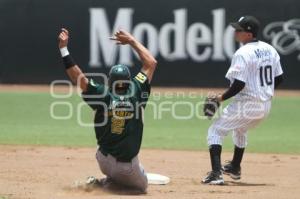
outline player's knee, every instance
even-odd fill
[[[146,176],[141,177],[143,178],[137,178],[135,182],[134,183],[133,187],[139,191],[143,193],[146,193],[147,191],[148,185],[148,181]]]
[[[233,141],[235,145],[236,146],[240,148],[246,148],[247,144],[247,140],[246,137],[242,136],[235,136],[234,138],[233,136]]]
[[[146,193],[147,192],[148,184],[148,180],[146,175],[140,175],[139,177],[135,178],[134,182],[133,183],[133,187],[134,187],[139,191],[143,193]]]
[[[143,181],[139,186],[138,188],[142,193],[146,193],[147,191],[148,186],[148,182],[147,181]]]
[[[207,142],[209,146],[212,145],[218,144],[216,145],[222,145],[223,140],[223,136],[220,136],[220,135],[214,127],[215,126],[211,126],[208,130]]]
[[[208,136],[207,140],[207,144],[210,146],[211,145],[222,145],[223,141],[223,137],[216,135],[212,135],[214,136]]]

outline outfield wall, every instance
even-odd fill
[[[300,1],[294,0],[281,1],[277,0],[228,1],[208,0],[162,0],[140,1],[114,0],[59,0],[54,1],[46,0],[0,0],[0,32],[1,36],[0,61],[0,83],[34,83],[38,84],[51,82],[56,79],[66,79],[57,46],[57,35],[61,27],[67,27],[71,33],[71,39],[69,48],[77,62],[85,72],[107,72],[110,66],[116,63],[122,63],[130,66],[133,73],[139,70],[139,63],[128,46],[119,47],[107,39],[115,29],[122,28],[131,32],[149,48],[159,61],[159,66],[154,78],[153,84],[157,86],[175,86],[224,87],[228,84],[224,76],[230,64],[230,59],[238,46],[234,41],[233,37],[234,31],[228,24],[245,14],[255,15],[261,20],[262,28],[259,37],[275,46],[281,55],[285,76],[284,88],[300,89],[300,81],[296,79],[300,71],[300,18],[299,13]]]

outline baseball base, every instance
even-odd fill
[[[169,183],[170,182],[170,178],[169,177],[158,174],[152,173],[147,173],[148,183],[150,185],[165,185]]]

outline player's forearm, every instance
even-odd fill
[[[155,68],[157,64],[157,63],[156,59],[152,56],[151,52],[146,48],[139,42],[137,40],[133,40],[130,44],[138,54],[142,62],[144,67],[146,67],[145,69],[151,68]]]
[[[84,74],[79,67],[75,62],[71,56],[67,49],[67,47],[63,47],[65,48],[60,49],[64,65],[65,65],[66,72],[70,79],[75,85],[79,85],[82,90],[86,92],[88,81]]]
[[[234,81],[228,90],[223,93],[220,97],[220,101],[224,101],[234,96],[240,92],[245,86],[245,83],[239,80],[235,79]]]
[[[82,90],[82,91],[86,91],[87,87],[88,81],[84,74],[81,70],[77,65],[75,65],[70,68],[66,69],[67,74],[72,82],[76,85],[79,85]]]

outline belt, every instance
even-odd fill
[[[122,162],[126,163],[131,162],[132,159],[128,160],[129,159],[119,157],[117,158],[112,155],[109,153],[108,153],[101,149],[99,149],[102,154],[107,157],[109,155],[110,155],[115,158],[118,162]]]

